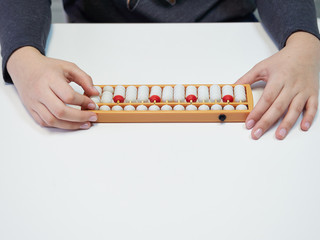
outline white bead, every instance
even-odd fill
[[[149,87],[145,86],[140,86],[138,89],[138,102],[148,102],[149,98]]]
[[[162,90],[160,86],[154,86],[151,88],[150,97],[155,95],[160,97],[161,99],[161,96]]]
[[[245,87],[242,85],[236,85],[234,88],[235,101],[238,102],[242,101],[243,102],[247,101],[246,100],[246,96]]]
[[[229,85],[226,85],[222,87],[222,97],[226,96],[227,95],[234,96],[233,93],[233,87]]]
[[[205,110],[210,110],[209,106],[205,105],[200,105],[202,106],[199,106],[198,110],[207,111]]]
[[[99,106],[95,103],[95,110],[99,110]]]
[[[236,109],[237,110],[247,110],[247,106],[242,104],[241,104],[237,106]]]
[[[212,102],[216,102],[214,101],[220,102],[221,100],[221,89],[219,85],[212,85],[210,88],[210,101]]]
[[[177,102],[184,102],[185,100],[185,87],[183,85],[179,84],[177,84],[176,86],[175,84],[174,91],[174,101]]]
[[[223,110],[234,110],[234,107],[231,105],[228,105],[224,106]]]
[[[177,105],[175,106],[174,106],[173,110],[178,111],[184,111],[185,109],[183,105]]]
[[[94,86],[94,87],[99,93],[100,96],[102,92],[102,90],[100,86]]]
[[[209,90],[207,86],[200,86],[198,89],[198,102],[209,102]]]
[[[137,106],[136,110],[139,111],[146,111],[149,109],[144,105],[140,105],[138,106]]]
[[[114,88],[110,86],[106,86],[103,88],[103,92],[109,92],[113,94],[114,92]]]
[[[100,107],[100,110],[106,111],[110,111],[110,107],[106,105],[104,105]]]
[[[162,98],[162,102],[172,102],[173,100],[173,88],[170,86],[165,86],[163,89]]]
[[[163,105],[161,108],[161,110],[165,111],[169,111],[173,109],[172,108],[170,105]]]
[[[96,103],[100,103],[100,97],[98,96],[93,96],[89,98],[91,99],[91,100]]]
[[[213,104],[215,105],[211,106],[211,110],[222,110],[222,106],[218,104]]]
[[[131,105],[128,105],[124,107],[124,111],[135,111],[135,107]]]
[[[116,105],[112,107],[112,111],[122,111],[123,109],[121,106],[117,105]]]
[[[197,97],[198,96],[197,93],[197,88],[194,86],[188,86],[186,89],[186,96],[193,95]]]
[[[113,96],[111,92],[107,91],[105,93],[104,91],[101,98],[101,102],[104,103],[112,103],[113,101]]]
[[[197,107],[194,105],[188,105],[186,108],[187,111],[193,111],[197,110]]]
[[[125,97],[125,87],[121,86],[116,86],[114,93],[114,96],[118,96],[119,95],[123,97],[124,99]]]
[[[137,98],[137,88],[134,86],[128,86],[126,90],[126,97],[125,102],[136,102]]]
[[[151,105],[149,108],[150,111],[159,111],[160,109],[160,107],[156,105]]]

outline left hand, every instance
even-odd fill
[[[302,130],[307,131],[310,127],[316,114],[318,107],[319,81],[320,59],[320,41],[314,36],[308,33],[302,32],[296,32],[289,37],[284,48],[279,52],[257,64],[246,74],[234,84],[252,84],[257,81],[261,80],[267,83],[262,96],[246,120],[246,127],[252,130],[251,135],[253,139],[257,140],[274,124],[285,114],[284,118],[277,129],[275,134],[277,139],[281,140],[285,138],[292,127],[295,123],[302,112],[304,111],[304,115],[300,125]]]

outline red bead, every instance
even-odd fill
[[[113,99],[115,103],[120,102],[118,103],[123,103],[124,101],[124,97],[123,97],[120,95],[116,95],[116,97],[115,95]]]
[[[189,95],[186,97],[186,101],[188,102],[192,102],[190,101],[195,102],[197,101],[197,97],[194,95]]]
[[[161,102],[161,98],[157,95],[154,95],[149,98],[150,100],[150,102]]]
[[[222,99],[223,99],[223,102],[228,102],[226,101],[233,102],[233,96],[229,95],[225,95]]]

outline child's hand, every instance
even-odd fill
[[[98,120],[96,114],[88,111],[83,111],[66,106],[66,104],[78,105],[86,109],[95,109],[95,103],[88,97],[80,94],[76,92],[67,84],[72,81],[80,85],[88,95],[98,95],[97,91],[93,86],[91,78],[85,73],[72,63],[45,57],[37,50],[31,47],[23,47],[12,54],[7,64],[8,71],[17,89],[22,101],[35,120],[42,126],[66,129],[87,129],[91,126],[91,122]]]
[[[246,123],[246,127],[252,130],[251,134],[253,139],[259,139],[272,125],[276,123],[283,114],[287,111],[284,118],[277,129],[276,134],[276,139],[284,139],[303,111],[304,115],[301,124],[301,129],[307,131],[310,127],[316,114],[318,106],[319,82],[320,56],[320,44],[318,39],[310,34],[302,32],[298,32],[291,35],[287,41],[286,46],[279,52],[267,59],[259,63],[235,83],[238,84],[251,84],[257,81],[262,80],[267,82],[263,95],[247,118]]]

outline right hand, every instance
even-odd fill
[[[90,96],[99,94],[97,90],[93,87],[92,78],[74,64],[69,62],[50,58],[44,56],[36,49],[32,47],[22,47],[14,52],[9,59],[7,63],[7,68],[17,90],[23,103],[37,123],[42,126],[59,128],[64,129],[86,129],[90,128],[92,122],[97,121],[97,115],[89,111],[82,111],[68,106],[65,104],[77,105],[82,107],[82,109],[95,109],[95,103],[88,97],[75,92],[68,83],[74,82],[80,85],[84,90],[86,95]]]

